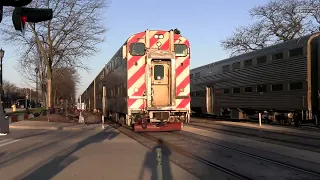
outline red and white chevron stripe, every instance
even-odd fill
[[[149,70],[146,67],[146,56],[131,56],[129,52],[127,55],[128,62],[127,65],[128,77],[127,75],[128,81],[127,87],[128,89],[128,109],[141,109],[145,108],[145,102],[142,96],[146,89],[146,77],[145,72]],[[176,96],[178,97],[176,100],[176,110],[190,110],[190,59],[189,55],[186,57],[176,57]],[[137,42],[146,43],[146,41],[149,41],[149,49],[170,50],[170,33],[167,31],[149,31],[149,38],[150,39],[146,40],[146,33],[142,32],[134,35],[129,38],[127,44],[127,50],[129,50],[131,43]],[[173,43],[178,44],[185,44],[189,49],[189,41],[185,38],[179,35],[175,34]],[[163,39],[158,39],[154,37],[154,34],[163,35]],[[137,93],[134,89],[138,89]]]

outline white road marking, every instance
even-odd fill
[[[20,141],[22,139],[11,140],[13,139],[4,139],[6,140],[1,140],[0,143],[0,147],[10,144]]]

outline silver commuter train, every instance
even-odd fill
[[[260,112],[270,121],[277,121],[283,123],[297,124],[304,120],[312,121],[319,125],[318,119],[320,110],[320,103],[319,99],[320,95],[320,70],[319,55],[320,50],[318,33],[271,46],[262,49],[226,59],[192,69],[190,74],[191,82],[191,109],[195,115],[202,115],[227,116],[233,119],[248,119]]]

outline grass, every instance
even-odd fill
[[[42,108],[35,108],[29,109],[30,114],[31,113],[35,113],[40,112],[44,110],[46,110],[46,108],[44,107],[40,107]],[[19,110],[15,112],[10,112],[6,114],[10,115],[20,115],[26,113],[26,110]]]

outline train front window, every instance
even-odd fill
[[[133,56],[141,56],[145,55],[145,44],[143,43],[131,43],[130,46],[130,54]]]
[[[164,66],[162,65],[155,65],[154,68],[154,80],[162,80],[164,77]]]
[[[188,52],[188,47],[184,44],[175,44],[174,47],[175,55],[178,57],[183,57],[187,56]]]

